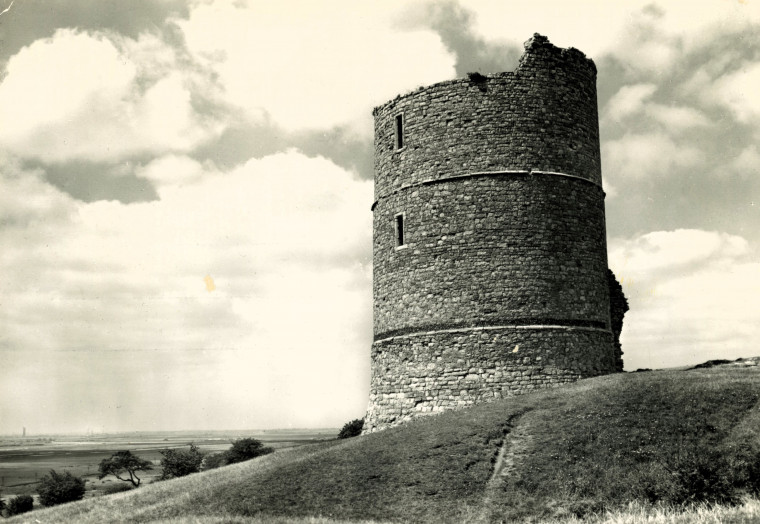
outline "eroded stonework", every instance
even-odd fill
[[[537,34],[529,41],[516,71],[486,76],[471,74],[469,78],[439,83],[396,98],[375,110],[374,297],[374,336],[370,398],[364,429],[365,433],[395,425],[418,415],[451,409],[623,369],[619,341],[624,296],[614,295],[614,324],[611,318],[610,290],[617,292],[608,279],[604,200],[601,184],[595,65],[578,50],[557,48]]]

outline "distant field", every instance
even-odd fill
[[[88,496],[92,496],[95,491],[109,484],[122,482],[110,476],[98,481],[98,466],[101,460],[120,450],[130,450],[135,454],[154,463],[155,470],[139,475],[143,482],[149,482],[160,475],[160,451],[166,449],[186,448],[192,442],[204,452],[216,452],[228,449],[232,440],[244,437],[253,437],[276,449],[290,448],[333,438],[337,435],[338,429],[298,430],[275,430],[247,432],[236,431],[226,432],[195,432],[139,433],[75,436],[48,436],[41,438],[0,437],[0,493],[4,499],[21,494],[34,494],[38,480],[51,469],[61,472],[70,472],[87,480]]]

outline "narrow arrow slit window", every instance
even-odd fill
[[[396,244],[396,248],[401,247],[405,245],[404,217],[403,213],[395,215],[395,224]]]
[[[404,147],[404,121],[403,114],[398,114],[395,118],[395,127],[396,149],[399,150]]]

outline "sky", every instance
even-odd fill
[[[577,47],[596,62],[609,263],[630,301],[622,335],[625,369],[687,366],[710,359],[760,356],[760,15],[760,3],[753,0],[633,1],[356,1],[0,0],[0,434],[149,430],[335,427],[363,415],[368,397],[372,315],[372,109],[401,93],[476,71],[484,74],[515,69],[525,41],[538,31],[560,47]]]

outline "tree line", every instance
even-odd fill
[[[196,446],[191,443],[188,450],[180,449],[168,449],[160,451],[162,458],[160,462],[162,473],[158,480],[165,480],[184,476],[201,471],[241,462],[274,452],[274,449],[253,438],[242,438],[232,442],[230,449],[222,452],[205,454]],[[62,474],[53,470],[40,479],[37,489],[42,506],[51,506],[83,499],[85,492],[85,480],[68,472]],[[153,470],[153,463],[124,450],[115,452],[109,457],[102,460],[99,465],[98,479],[102,479],[110,475],[129,484],[127,490],[140,486],[142,472]],[[33,510],[33,498],[29,495],[20,495],[11,499],[6,503],[0,499],[0,515],[4,512],[7,517]]]

